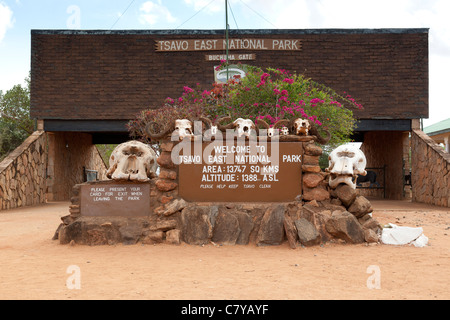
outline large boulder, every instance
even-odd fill
[[[361,243],[365,241],[365,236],[363,228],[354,215],[346,211],[334,211],[331,216],[326,223],[326,230],[333,236],[339,239],[344,240],[349,243]]]
[[[217,206],[188,206],[181,211],[181,226],[182,240],[188,244],[192,244],[201,245],[209,243],[210,240],[213,234],[213,222],[217,216],[218,210]]]
[[[311,246],[319,244],[321,240],[321,237],[319,233],[313,224],[307,220],[303,218],[300,219],[295,221],[295,225],[297,229],[299,238],[301,244],[305,246]]]
[[[341,201],[343,205],[347,208],[351,205],[356,198],[357,194],[357,191],[346,184],[341,184],[336,187],[335,194],[337,198]]]
[[[348,207],[348,211],[353,214],[356,218],[360,218],[373,211],[372,205],[371,205],[370,201],[363,196],[357,196],[353,203]]]
[[[283,242],[284,238],[284,224],[285,206],[281,205],[271,205],[266,211],[262,219],[258,233],[256,243],[258,246],[271,245],[279,245]]]
[[[237,217],[231,213],[224,210],[221,210],[216,217],[214,226],[213,231],[212,241],[216,243],[228,245],[235,245],[241,232],[239,225],[239,221]]]

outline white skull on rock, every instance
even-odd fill
[[[194,136],[193,131],[192,123],[190,120],[186,119],[177,119],[175,122],[175,129],[172,134],[176,136],[180,141],[187,137],[190,138]]]
[[[297,135],[303,135],[305,136],[309,134],[309,131],[311,128],[310,122],[308,120],[300,118],[294,120],[292,131]]]
[[[109,162],[110,166],[107,172],[107,177],[114,180],[127,180],[144,182],[156,176],[157,165],[156,160],[156,153],[150,146],[141,142],[133,140],[118,145],[113,151],[110,157]]]
[[[286,126],[282,126],[281,129],[280,129],[273,127],[272,127],[268,129],[267,130],[268,137],[274,137],[280,135],[287,135],[289,134],[289,130]]]
[[[366,158],[363,152],[358,148],[352,145],[341,145],[332,151],[329,156],[329,167],[325,170],[330,173],[329,182],[329,186],[334,189],[340,184],[343,183],[348,185],[354,189],[356,188],[356,178],[358,174],[365,176],[367,173],[365,169],[366,165]]]
[[[248,137],[253,134],[255,134],[255,126],[254,122],[250,119],[237,118],[233,123],[234,126],[238,136],[239,137],[243,136]]]

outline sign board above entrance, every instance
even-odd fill
[[[195,51],[221,51],[226,50],[226,39],[191,39],[187,40],[179,39],[175,40],[160,40],[155,42],[155,48],[157,52]],[[240,39],[229,39],[228,50],[269,50],[299,51],[302,47],[301,40],[297,39],[269,39],[247,38]]]

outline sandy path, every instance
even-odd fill
[[[269,299],[450,299],[450,252],[449,245],[450,223],[450,209],[400,202],[372,201],[375,208],[373,216],[381,223],[393,222],[399,225],[424,227],[424,234],[430,238],[429,246],[422,248],[408,246],[327,244],[318,247],[290,249],[287,244],[275,247],[237,246],[192,246],[185,244],[178,246],[165,245],[99,246],[63,246],[51,239],[60,221],[60,217],[68,214],[68,203],[52,203],[38,207],[0,211],[0,299]],[[81,289],[68,289],[65,282],[71,274],[66,272],[70,265],[79,266]],[[372,274],[368,268],[372,264],[380,270],[380,289],[369,289],[366,282]]]

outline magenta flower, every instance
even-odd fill
[[[185,93],[190,93],[194,91],[193,89],[187,86],[184,86],[183,88]]]
[[[174,103],[174,100],[172,98],[168,97],[167,96],[166,101],[167,103],[172,104]]]

